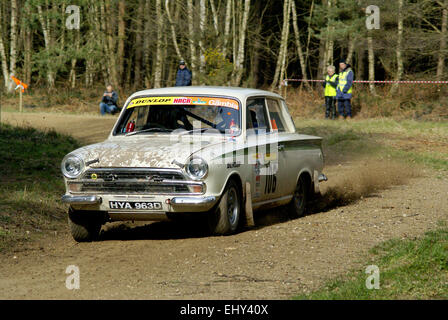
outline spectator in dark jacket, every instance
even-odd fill
[[[100,111],[101,115],[105,115],[105,113],[109,113],[113,114],[120,110],[119,109],[117,105],[118,99],[118,95],[113,89],[111,85],[107,85],[106,90],[106,91],[103,95],[100,105]]]
[[[347,64],[345,60],[341,60],[339,65],[340,69],[338,80],[337,95],[336,97],[338,101],[338,113],[345,118],[349,117],[350,120],[352,117],[351,102],[354,77],[354,73],[349,64]]]
[[[190,70],[186,67],[185,61],[181,60],[179,63],[179,68],[177,72],[176,81],[175,87],[176,86],[191,86],[192,84],[192,74]]]

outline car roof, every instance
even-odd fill
[[[266,96],[283,99],[280,95],[269,91],[248,88],[215,86],[184,86],[182,87],[169,87],[165,88],[149,89],[136,92],[130,96],[128,100],[138,96],[175,95],[194,95],[202,95],[221,96],[234,97],[238,99],[244,103],[247,98],[251,96]]]

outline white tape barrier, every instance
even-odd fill
[[[413,81],[401,81],[387,80],[383,81],[377,80],[373,81],[365,80],[354,80],[353,83],[368,83],[389,84],[396,84],[394,83],[401,84],[448,84],[448,81],[427,81],[423,80]],[[325,82],[325,80],[315,80],[295,79],[287,79],[283,80],[283,85],[286,86],[288,85],[288,82]]]

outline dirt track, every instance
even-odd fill
[[[112,128],[116,120],[117,116],[93,116],[71,115],[52,113],[29,113],[1,112],[1,121],[15,125],[33,127],[45,130],[53,129],[58,132],[74,136],[78,139],[87,144],[97,142],[106,139]]]
[[[107,227],[102,236],[104,241],[84,244],[74,243],[66,227],[56,235],[47,237],[40,242],[1,257],[0,272],[0,299],[55,299],[113,298],[122,299],[287,299],[296,293],[313,289],[322,284],[325,279],[332,278],[353,268],[364,270],[362,255],[368,249],[379,242],[392,238],[407,238],[417,236],[436,225],[437,220],[446,220],[448,212],[448,181],[434,178],[429,171],[421,177],[411,179],[407,185],[392,187],[347,205],[288,222],[281,210],[256,215],[258,227],[229,237],[204,237],[191,226],[175,223],[156,223],[144,225],[115,225]],[[34,126],[42,128],[51,127],[66,133],[82,133],[76,136],[88,143],[106,137],[115,119],[110,118],[33,114],[22,115],[2,113],[2,121],[22,123],[24,119]],[[325,170],[329,177],[328,187],[343,188],[341,184],[346,178],[362,176],[369,171],[368,163],[358,162],[343,162],[329,167]],[[66,268],[70,265],[77,265],[80,269],[81,279],[80,290],[69,291],[65,288]],[[387,176],[397,174],[384,167]]]

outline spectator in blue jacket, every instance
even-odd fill
[[[175,86],[191,86],[192,84],[192,75],[191,71],[187,68],[184,60],[179,61],[179,68],[177,72],[176,81]]]
[[[100,111],[101,115],[105,115],[105,113],[109,113],[114,114],[120,110],[117,105],[118,99],[118,95],[113,89],[111,85],[107,85],[106,90],[106,91],[103,95],[100,105]]]
[[[354,74],[349,64],[347,64],[345,60],[341,60],[339,66],[339,82],[338,82],[336,99],[338,100],[338,113],[344,117],[344,119],[348,117],[351,119],[352,117],[351,107],[352,89],[354,77]]]

